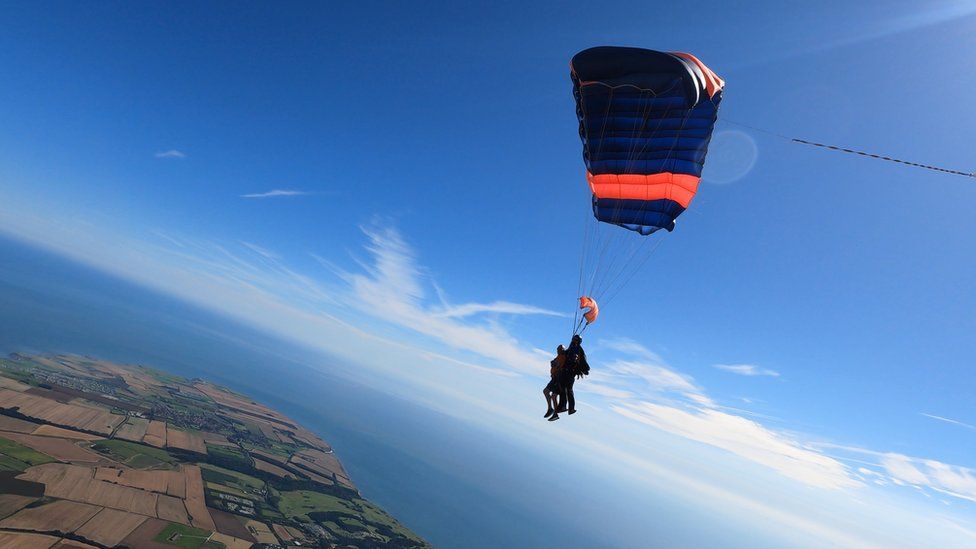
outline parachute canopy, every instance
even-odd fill
[[[685,53],[668,53],[636,48],[603,46],[587,49],[575,55],[570,63],[588,182],[592,193],[593,214],[598,220],[648,235],[660,229],[673,230],[675,220],[688,206],[696,193],[725,82],[693,55]]]

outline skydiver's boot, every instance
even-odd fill
[[[547,411],[544,416],[544,418],[549,418],[552,414],[553,416],[554,412],[553,408],[550,407]]]
[[[570,409],[569,411],[568,409],[568,414],[571,415],[576,413],[578,411],[575,409]]]
[[[558,413],[554,413],[551,417],[548,418],[548,421],[553,422],[551,421],[555,421],[559,419]]]

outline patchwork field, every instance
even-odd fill
[[[150,421],[147,427],[147,431],[143,439],[143,443],[161,448],[166,446],[167,438],[167,430],[165,422],[157,421]]]
[[[0,521],[0,528],[8,528],[46,532],[60,532],[69,533],[82,526],[100,511],[100,507],[69,501],[55,501],[39,507],[26,508]]]
[[[114,546],[118,544],[134,530],[147,520],[147,517],[112,509],[103,509],[82,526],[75,531],[75,533],[89,540],[108,546]]]
[[[105,455],[115,461],[136,469],[173,469],[179,463],[178,459],[161,449],[121,440],[103,440],[93,444],[92,449]]]
[[[33,467],[23,474],[19,478],[44,484],[46,496],[117,509],[152,517],[156,516],[156,494],[95,479],[92,468],[55,463]]]
[[[364,546],[425,547],[429,546],[375,506],[362,499],[329,445],[281,414],[242,395],[200,380],[191,381],[144,367],[129,367],[71,355],[33,357],[14,355],[0,359],[0,409],[31,421],[0,414],[0,548],[96,549],[121,545],[133,548],[171,549],[175,547],[249,549],[255,543],[301,542],[303,546]],[[90,545],[66,537],[89,541]]]
[[[0,520],[15,513],[37,499],[34,497],[9,494],[0,494]]]
[[[16,409],[18,413],[33,418],[39,419],[52,424],[71,427],[87,431],[108,435],[124,420],[124,416],[110,413],[107,409],[62,403],[36,395],[5,389],[0,389],[0,407],[9,410]]]
[[[75,441],[58,438],[46,437],[16,433],[3,433],[3,437],[62,461],[91,463],[95,463],[102,460],[101,456],[82,447]]]
[[[133,417],[129,417],[124,424],[120,427],[116,433],[115,438],[121,439],[134,442],[138,442],[142,441],[148,429],[149,421],[141,418]]]
[[[29,533],[0,532],[0,546],[4,549],[49,549],[60,543],[61,538],[52,536]]]

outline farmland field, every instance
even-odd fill
[[[23,471],[29,466],[52,462],[55,461],[53,458],[30,448],[8,439],[0,437],[0,470]]]
[[[164,450],[140,444],[119,440],[102,440],[93,444],[91,448],[115,460],[137,469],[171,469],[178,463],[177,459]]]
[[[216,549],[225,547],[221,544],[207,541],[211,535],[211,531],[178,524],[170,524],[155,536],[154,541],[167,544],[172,545],[186,549]]]

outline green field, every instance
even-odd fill
[[[17,471],[22,471],[33,465],[37,465],[56,461],[55,459],[44,454],[5,438],[0,437],[0,470]]]
[[[210,464],[201,464],[201,471],[204,480],[227,486],[233,487],[246,492],[250,490],[260,490],[265,488],[265,482],[249,475],[214,465]]]
[[[208,460],[228,467],[241,468],[250,470],[253,466],[251,458],[243,453],[241,449],[235,446],[227,446],[207,444],[207,452],[209,456]]]
[[[360,511],[348,501],[326,494],[304,490],[281,492],[279,503],[279,509],[287,518],[298,518],[310,521],[307,513],[335,511],[358,515]]]
[[[187,549],[216,549],[225,548],[224,544],[213,541],[207,541],[212,532],[175,523],[171,523],[158,534],[153,541]]]
[[[121,440],[102,440],[94,443],[92,449],[115,460],[137,469],[173,469],[180,461],[162,449]]]

